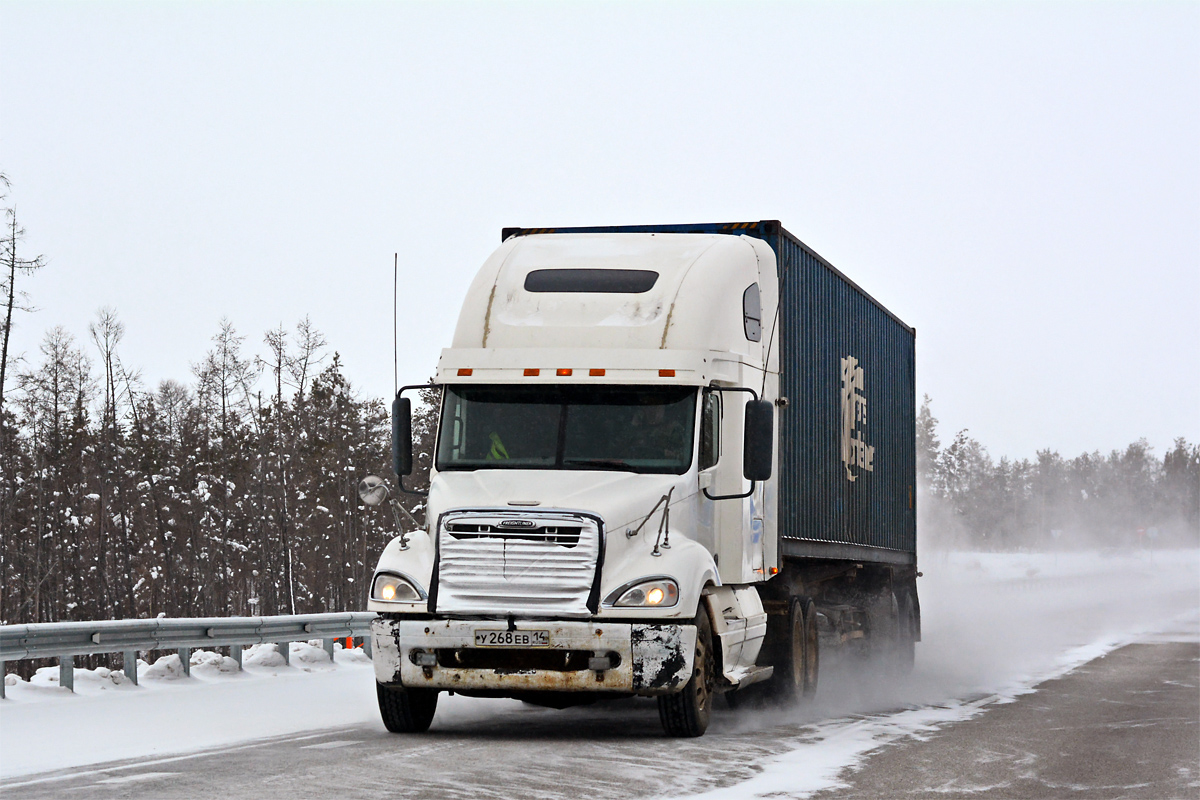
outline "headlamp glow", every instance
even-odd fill
[[[371,599],[376,601],[412,603],[422,601],[425,597],[424,592],[413,582],[396,574],[386,573],[381,573],[375,577],[372,587]]]
[[[631,586],[624,586],[612,593],[605,603],[613,607],[640,608],[671,607],[677,604],[679,597],[678,585],[674,580],[664,577],[656,577],[640,581]]]

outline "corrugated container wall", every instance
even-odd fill
[[[912,563],[915,552],[915,332],[785,230],[777,226],[761,235],[776,251],[781,276],[780,345],[781,394],[790,400],[780,415],[780,532],[784,554]]]
[[[767,242],[776,253],[780,278],[780,344],[781,394],[790,402],[780,411],[779,524],[782,552],[790,556],[914,563],[916,539],[915,484],[915,332],[775,221],[760,222],[539,229],[505,228],[503,237],[532,233],[611,232],[712,233],[755,236]]]

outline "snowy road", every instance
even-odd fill
[[[195,798],[220,785],[222,796],[257,798],[349,793],[353,796],[389,795],[402,787],[404,796],[424,800],[490,797],[505,798],[648,797],[725,785],[713,797],[743,797],[789,789],[805,782],[790,770],[761,773],[749,766],[791,751],[805,738],[803,727],[784,725],[726,730],[699,741],[681,742],[660,739],[652,706],[632,703],[574,714],[500,713],[485,721],[448,722],[426,737],[393,737],[369,725],[290,737],[190,756],[112,765],[4,788],[5,798],[108,797]],[[864,766],[815,798],[940,798],[965,794],[977,798],[1189,798],[1200,794],[1200,726],[1197,721],[1199,642],[1171,642],[1125,646],[1010,703],[989,707],[975,719],[947,725],[931,736],[903,739],[870,755]]]
[[[1094,800],[1105,798],[1200,798],[1200,641],[1139,643],[1124,647],[1059,679],[1046,682],[1014,703],[996,706],[973,720],[952,725],[926,738],[897,744],[872,756],[861,770],[846,778],[847,786],[816,794],[813,800],[873,800],[880,797],[930,800],[955,795],[987,800],[1085,797]]]
[[[924,556],[921,586],[926,632],[913,675],[889,682],[827,666],[816,703],[786,712],[720,712],[705,738],[689,741],[663,739],[653,704],[634,700],[559,712],[513,702],[448,698],[427,735],[403,738],[386,734],[376,717],[369,667],[344,653],[338,666],[313,664],[313,672],[212,676],[78,697],[18,685],[0,709],[0,791],[6,797],[190,797],[216,789],[225,797],[277,797],[341,791],[357,796],[403,789],[406,797],[644,797],[707,794],[713,799],[769,795],[805,797],[839,786],[865,797],[944,785],[948,775],[932,772],[917,786],[880,785],[881,777],[898,771],[877,766],[894,759],[910,777],[922,763],[950,763],[951,774],[980,788],[1030,772],[1028,764],[996,743],[1034,737],[1048,713],[1060,714],[1065,728],[1078,723],[1079,698],[1109,693],[1133,710],[1124,727],[1139,726],[1134,742],[1195,736],[1200,697],[1189,643],[1200,641],[1200,561],[1191,553],[1127,554],[1119,557],[956,554]],[[1130,668],[1107,683],[1108,666],[1128,663],[1126,644],[1148,639],[1170,664],[1171,683],[1147,688],[1145,673]],[[1183,775],[1166,755],[1153,771],[1170,769],[1185,788],[1200,775]],[[1108,688],[1067,685],[1090,675]],[[968,748],[945,758],[932,755],[951,745]],[[995,764],[972,773],[967,763],[985,763],[990,752]],[[1059,748],[1059,737],[1043,736],[1042,748]]]

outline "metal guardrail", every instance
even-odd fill
[[[0,626],[0,698],[4,697],[3,662],[37,658],[59,658],[60,685],[73,691],[74,656],[122,652],[125,675],[137,685],[137,655],[139,651],[178,650],[185,675],[190,673],[190,653],[193,648],[230,646],[231,655],[241,669],[243,645],[265,643],[285,644],[294,641],[323,639],[325,650],[333,661],[335,640],[347,637],[364,637],[364,651],[370,656],[370,623],[377,615],[368,611],[287,616],[153,619],[47,623]],[[278,648],[286,664],[290,662],[289,647]]]

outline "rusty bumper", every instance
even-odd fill
[[[694,625],[595,622],[525,621],[514,624],[513,631],[549,632],[549,644],[539,647],[476,647],[475,631],[509,628],[505,621],[479,620],[403,620],[379,618],[372,623],[373,661],[377,680],[384,684],[448,690],[610,692],[649,695],[668,694],[680,690],[691,675],[696,636]]]

